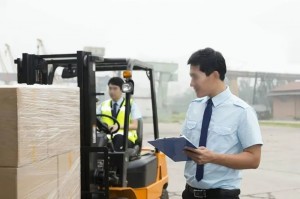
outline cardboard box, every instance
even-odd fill
[[[80,158],[80,150],[75,150],[31,164],[18,168],[0,167],[0,199],[30,199],[34,198],[61,199],[81,199]]]
[[[35,163],[19,168],[0,168],[0,198],[7,199],[28,199],[39,198],[56,199],[58,196],[58,191],[57,187],[58,183],[57,178],[58,174],[57,163],[57,157],[54,157]]]
[[[77,150],[76,151],[72,151],[58,156],[58,188],[59,198],[64,199],[80,199],[81,190],[80,183],[81,185],[80,176],[80,152],[81,151]]]
[[[14,86],[0,86],[0,167],[19,167],[39,161],[43,159],[61,154],[67,151],[78,149],[80,146],[80,116],[79,93],[79,88],[75,87],[42,86],[40,85],[35,86],[19,85]]]

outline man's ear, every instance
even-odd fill
[[[218,71],[214,71],[211,75],[216,79],[220,79],[220,75]]]

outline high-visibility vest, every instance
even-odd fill
[[[120,125],[124,127],[125,119],[125,107],[126,103],[125,98],[119,108],[118,114],[116,118]],[[107,100],[102,103],[101,104],[101,114],[112,116],[112,100]],[[137,139],[137,134],[136,130],[129,130],[128,133],[128,139],[134,143]],[[101,120],[109,126],[114,124],[113,120],[107,117],[101,117]],[[113,135],[119,134],[123,135],[124,133],[124,131],[123,127],[122,129],[120,128],[118,132],[115,134]],[[129,119],[129,124],[132,120],[131,113],[130,112]],[[132,105],[132,101],[133,101],[131,98],[130,102]]]

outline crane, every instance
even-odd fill
[[[37,41],[37,55],[42,54],[47,54],[47,53],[42,40],[38,38]]]
[[[13,74],[14,73],[18,72],[17,71],[16,66],[14,62],[14,58],[13,58],[10,46],[11,45],[5,44],[5,55],[9,57],[9,61],[10,63],[9,65],[11,66]]]
[[[16,74],[10,73],[8,70],[7,66],[4,61],[1,54],[0,55],[0,79],[1,83],[3,80],[4,84],[9,84],[9,82],[14,81],[16,78]]]
[[[0,53],[0,68],[1,68],[3,73],[8,73],[8,71],[4,62]]]

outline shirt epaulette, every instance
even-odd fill
[[[234,100],[233,104],[242,108],[246,109],[246,108],[250,106],[245,102],[241,100]]]
[[[206,99],[206,98],[207,97],[203,97],[201,98],[197,98],[191,101],[194,102],[199,102],[197,103],[202,102]]]

